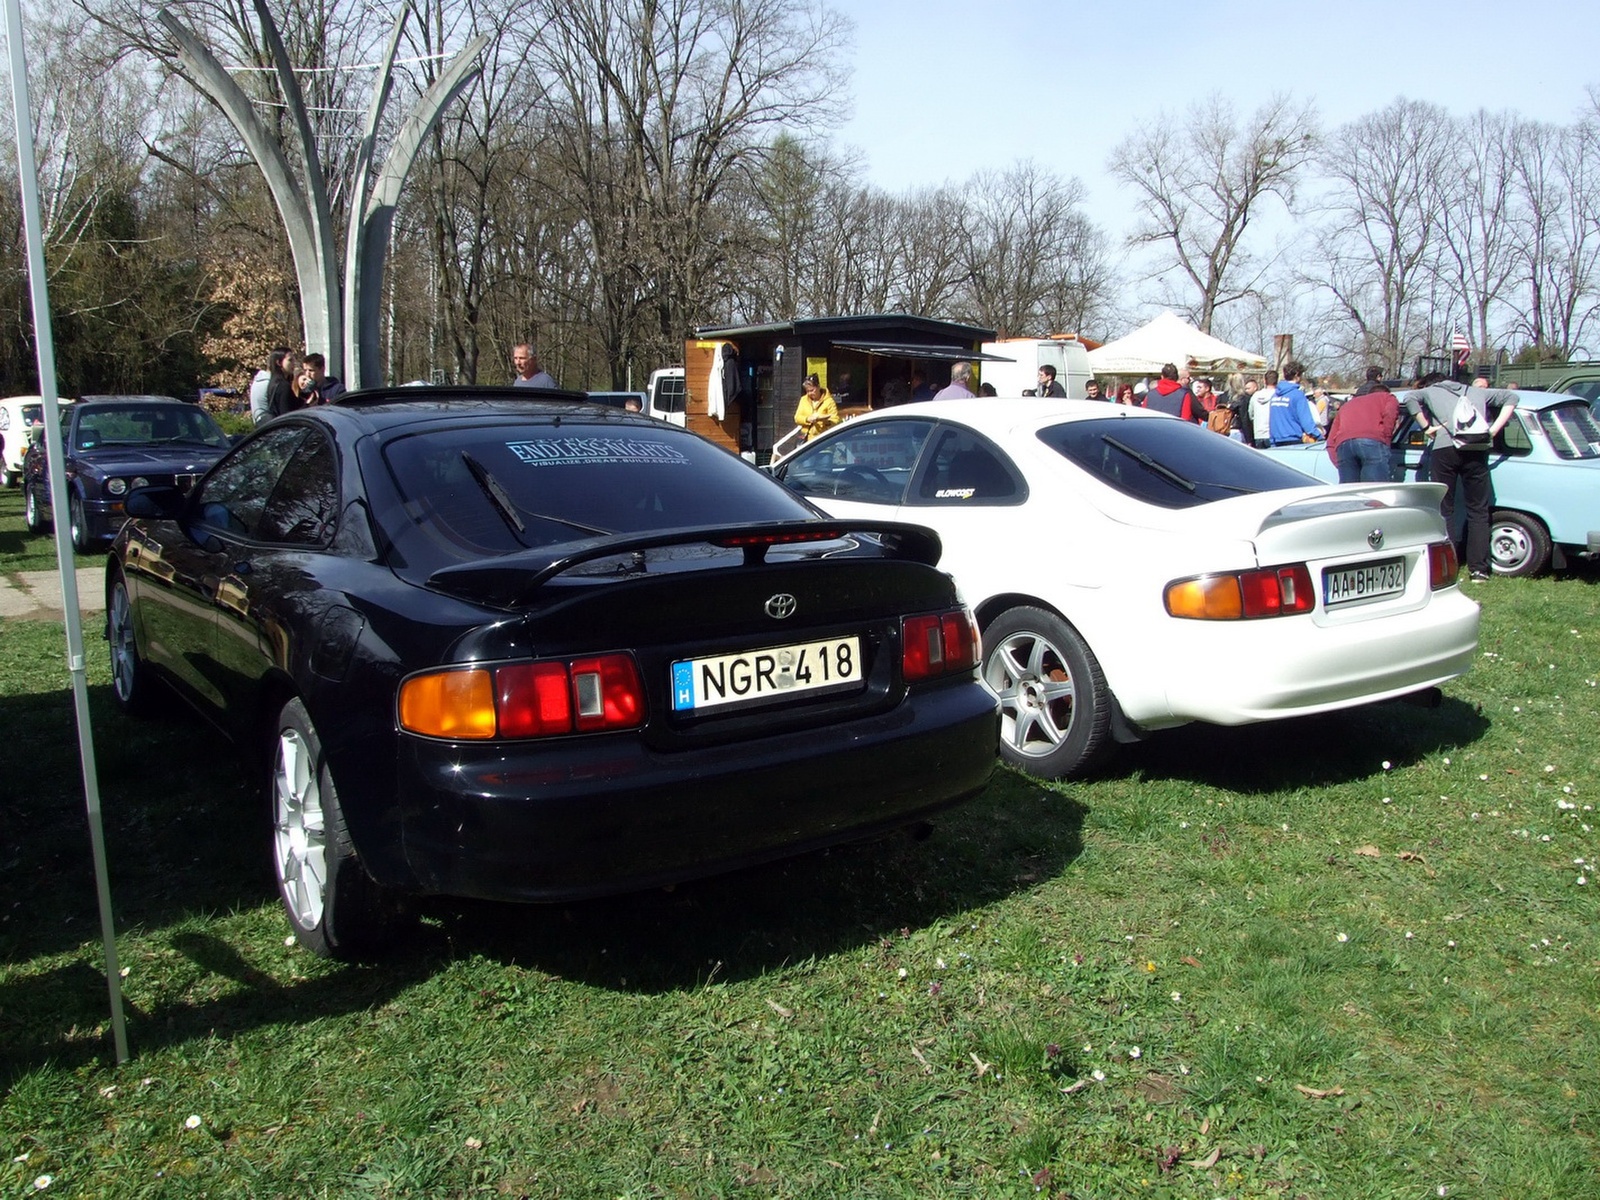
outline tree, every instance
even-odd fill
[[[1272,200],[1294,213],[1299,178],[1318,146],[1320,134],[1314,108],[1296,105],[1286,96],[1276,96],[1241,123],[1231,104],[1215,93],[1190,108],[1184,121],[1174,121],[1165,114],[1121,140],[1107,164],[1113,175],[1133,190],[1140,219],[1127,240],[1131,246],[1150,246],[1162,252],[1159,269],[1175,265],[1198,296],[1184,306],[1202,330],[1209,331],[1217,309],[1249,293],[1260,277],[1261,266],[1246,240],[1252,223]]]
[[[1337,349],[1354,363],[1378,364],[1395,373],[1425,348],[1425,323],[1417,314],[1434,253],[1435,217],[1442,203],[1443,180],[1449,167],[1452,123],[1446,111],[1437,106],[1399,98],[1382,110],[1346,124],[1329,140],[1320,164],[1330,184],[1322,210],[1327,215],[1315,237],[1319,275],[1305,281],[1326,289],[1354,335],[1340,340]]]

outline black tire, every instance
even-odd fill
[[[158,709],[152,697],[156,684],[149,666],[143,662],[138,649],[131,603],[125,580],[119,571],[112,570],[108,595],[106,636],[109,642],[114,696],[119,707],[130,716],[143,717],[155,715]]]
[[[87,515],[81,496],[73,494],[69,502],[69,529],[72,546],[77,554],[86,555],[94,553],[100,548],[90,534]]]
[[[1551,540],[1545,527],[1538,519],[1518,512],[1499,510],[1493,513],[1490,528],[1490,555],[1494,574],[1509,577],[1533,576],[1542,573],[1548,565],[1551,554]]]
[[[1027,605],[1002,612],[983,632],[982,679],[1001,700],[1002,717],[999,750],[1004,762],[1027,773],[1049,779],[1073,777],[1087,772],[1108,748],[1111,698],[1101,667],[1081,637],[1060,616]]]
[[[45,516],[39,501],[36,485],[25,481],[23,485],[24,497],[24,520],[28,532],[36,534],[44,532],[49,526],[49,521]]]
[[[355,852],[316,730],[301,700],[288,701],[278,718],[269,787],[272,809],[274,870],[285,911],[300,945],[323,958],[346,960],[374,958],[387,948],[397,931],[400,913],[397,896],[371,879]]]

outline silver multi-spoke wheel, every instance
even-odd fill
[[[1513,511],[1498,511],[1493,514],[1490,530],[1490,549],[1492,566],[1495,574],[1509,576],[1527,576],[1539,574],[1547,567],[1551,554],[1551,542],[1548,532],[1537,519]]]
[[[131,608],[125,583],[119,579],[113,587],[108,623],[108,629],[114,690],[117,698],[124,706],[131,706],[135,700],[139,664],[132,619]]]
[[[1087,771],[1106,745],[1109,731],[1111,699],[1100,666],[1080,636],[1060,616],[1043,609],[1025,606],[1006,611],[984,628],[982,680],[999,697],[1001,712],[1000,754],[1010,765],[1043,778],[1061,778]]]
[[[1075,708],[1076,688],[1065,667],[1061,651],[1046,638],[1028,631],[1011,635],[995,647],[985,666],[985,680],[1000,699],[1002,718],[1002,738],[1019,754],[1037,758],[1058,749],[1070,730]]]
[[[320,927],[326,906],[328,871],[326,818],[322,802],[318,765],[300,730],[287,728],[280,730],[274,777],[274,837],[277,872],[286,909],[299,929],[307,931]]]
[[[342,959],[366,957],[381,952],[393,936],[402,910],[397,897],[371,877],[358,857],[319,736],[303,701],[294,698],[283,707],[277,723],[276,748],[270,781],[273,812],[273,858],[281,899],[299,942],[320,956]]]

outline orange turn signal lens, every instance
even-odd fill
[[[1180,581],[1168,585],[1166,592],[1166,609],[1172,616],[1193,619],[1220,620],[1240,619],[1243,614],[1243,602],[1238,577],[1231,575],[1215,575]]]
[[[401,726],[408,731],[429,736],[457,739],[490,739],[496,735],[496,712],[492,675],[487,669],[466,669],[420,675],[407,680],[401,685],[399,705]]]

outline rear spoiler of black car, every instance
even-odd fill
[[[888,557],[937,566],[943,545],[934,530],[921,526],[896,522],[795,520],[690,528],[575,540],[443,568],[430,575],[427,585],[453,595],[498,606],[511,606],[527,600],[551,579],[586,562],[674,545],[705,544],[743,550],[743,566],[761,565],[772,547],[838,540],[856,534],[876,535]]]

